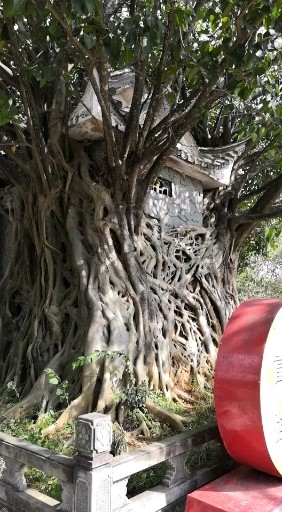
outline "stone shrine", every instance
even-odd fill
[[[160,174],[156,179],[149,192],[144,210],[147,215],[171,229],[178,229],[184,226],[197,227],[202,227],[203,202],[204,190],[229,186],[232,168],[235,161],[245,148],[245,140],[216,148],[206,148],[198,147],[191,133],[187,132],[176,146],[166,162]],[[71,138],[80,141],[98,141],[104,138],[101,108],[90,82],[86,86],[84,95],[70,116],[69,121],[69,134]],[[112,107],[111,118],[113,127],[120,132],[125,131],[125,119],[129,112],[134,90],[135,76],[134,70],[130,68],[112,72],[109,81],[109,89],[112,100]],[[165,100],[155,121],[155,125],[169,112],[169,106]],[[145,92],[143,100],[143,110],[140,117],[140,125],[142,126],[146,113],[148,102],[146,102],[147,92]],[[95,67],[93,72],[98,84],[99,77]]]

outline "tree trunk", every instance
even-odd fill
[[[48,196],[38,194],[33,186],[19,190],[9,186],[2,189],[2,211],[5,216],[5,228],[2,232],[9,255],[2,249],[1,256],[5,271],[1,284],[1,337],[0,352],[1,384],[0,393],[5,400],[9,381],[20,391],[21,401],[6,412],[6,416],[16,418],[37,409],[46,410],[58,406],[56,391],[44,373],[44,369],[51,368],[63,379],[69,382],[68,392],[71,403],[59,420],[57,427],[77,415],[92,410],[118,412],[114,394],[131,385],[144,382],[148,389],[162,390],[167,397],[183,396],[191,380],[196,378],[201,385],[211,382],[220,337],[225,324],[236,303],[235,275],[238,255],[232,249],[232,236],[224,220],[227,216],[208,213],[206,228],[185,227],[172,229],[144,215],[138,234],[132,235],[131,222],[126,206],[114,199],[113,188],[103,179],[93,179],[91,163],[85,153],[75,162],[73,174],[64,187],[59,182]],[[73,370],[71,363],[83,356],[81,368]],[[86,358],[95,353],[91,360]]]

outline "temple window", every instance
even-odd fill
[[[170,197],[172,197],[172,182],[159,176],[155,180],[152,188],[154,192]]]

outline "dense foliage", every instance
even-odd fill
[[[239,300],[242,301],[253,298],[282,298],[282,269],[281,254],[282,250],[281,243],[281,221],[277,219],[268,226],[264,223],[256,228],[253,233],[246,241],[240,254],[239,267],[237,278]]]

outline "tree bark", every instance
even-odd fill
[[[68,392],[71,403],[53,428],[59,428],[66,421],[88,411],[116,411],[115,393],[134,384],[145,383],[148,389],[160,390],[168,397],[177,396],[186,391],[192,379],[197,379],[202,386],[211,382],[218,343],[225,324],[236,303],[235,273],[237,257],[232,251],[232,239],[226,223],[226,212],[209,214],[204,228],[184,226],[176,231],[144,215],[137,235],[130,230],[132,211],[115,198],[122,197],[123,183],[119,184],[121,194],[115,195],[106,180],[102,179],[103,170],[95,165],[96,178],[91,177],[93,163],[83,150],[72,164],[72,177],[65,189],[59,184],[47,195],[39,194],[30,186],[21,192],[10,186],[2,189],[1,207],[11,227],[2,233],[8,233],[10,252],[8,264],[0,286],[2,296],[0,361],[1,373],[0,393],[5,399],[8,383],[12,381],[20,392],[21,400],[6,413],[7,417],[17,418],[39,408],[47,410],[59,405],[55,386],[50,385],[43,369],[51,368],[64,380],[69,380]],[[86,358],[81,368],[73,370],[71,363],[82,356]],[[95,360],[87,359],[93,353],[97,354]]]

